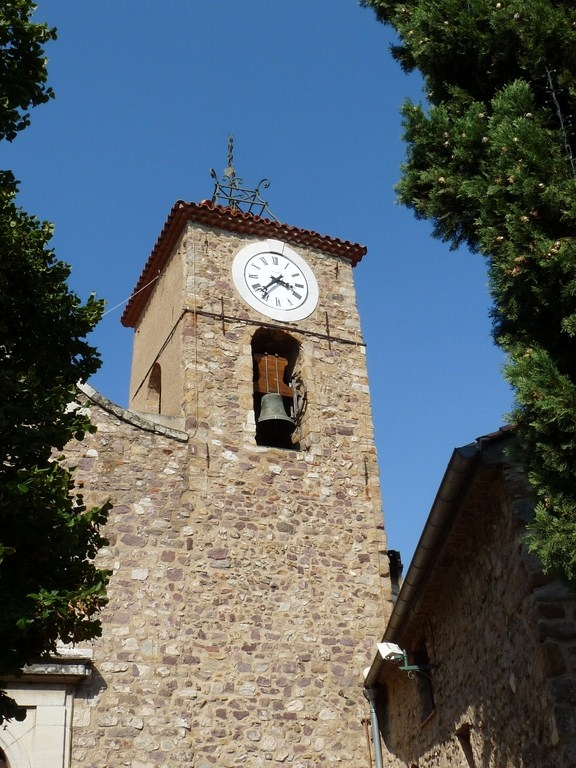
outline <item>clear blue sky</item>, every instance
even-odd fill
[[[394,189],[403,155],[399,109],[404,97],[421,100],[419,79],[404,75],[388,53],[393,34],[353,0],[102,0],[92,4],[69,0],[38,0],[37,17],[57,27],[59,39],[48,47],[50,79],[57,100],[32,112],[32,126],[9,145],[0,146],[0,167],[12,169],[21,181],[20,205],[55,224],[54,244],[58,257],[72,265],[72,287],[84,299],[92,290],[107,300],[109,310],[128,298],[173,203],[180,198],[196,202],[212,196],[211,166],[220,174],[226,164],[228,133],[234,134],[236,170],[250,185],[269,177],[268,197],[272,211],[282,222],[365,244],[369,252],[356,270],[358,301],[365,336],[389,548],[399,549],[407,566],[453,449],[499,427],[511,405],[511,394],[501,374],[502,358],[491,342],[485,267],[480,256],[450,250],[430,237],[430,227],[394,202]],[[119,324],[122,307],[108,312],[92,339],[102,353],[103,367],[91,383],[111,399],[126,405],[132,332]]]

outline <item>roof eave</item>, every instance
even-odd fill
[[[433,572],[441,553],[442,546],[453,524],[471,480],[481,463],[485,447],[512,436],[512,430],[506,426],[497,431],[479,438],[474,442],[454,450],[444,475],[405,578],[395,603],[381,642],[394,642],[408,617],[412,611],[416,600]],[[377,653],[364,681],[365,688],[374,687],[378,681],[384,661]]]
[[[278,239],[295,244],[311,247],[333,256],[340,256],[347,259],[354,266],[361,260],[367,250],[365,246],[319,234],[313,231],[290,226],[235,209],[222,207],[209,201],[204,201],[198,204],[177,201],[170,212],[160,235],[142,272],[132,295],[127,304],[121,319],[122,324],[127,327],[134,327],[152,292],[154,279],[161,273],[181,234],[185,224],[189,221],[231,232]]]

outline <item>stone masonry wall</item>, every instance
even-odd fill
[[[388,568],[366,367],[350,263],[341,258],[294,245],[316,273],[320,291],[319,306],[310,317],[296,323],[274,323],[245,305],[232,284],[231,267],[235,252],[256,238],[190,225],[180,239],[136,326],[132,392],[155,361],[162,369],[162,401],[170,404],[168,415],[184,431],[160,434],[148,425],[103,404],[89,406],[99,432],[69,449],[70,462],[78,464],[87,499],[97,504],[110,497],[114,505],[108,527],[109,545],[100,555],[101,564],[113,570],[102,638],[94,646],[94,673],[75,705],[72,751],[73,768],[116,766],[135,768],[230,768],[234,766],[310,768],[357,765],[366,760],[362,674],[390,607]],[[307,391],[306,408],[298,436],[300,450],[284,450],[256,445],[251,342],[255,333],[276,329],[288,334],[299,348],[298,367]]]
[[[381,708],[383,729],[390,767],[444,768],[467,765],[471,768],[567,768],[576,765],[574,728],[576,675],[574,652],[576,633],[574,593],[552,580],[544,578],[535,559],[527,555],[522,542],[523,523],[515,513],[520,485],[526,498],[526,485],[515,470],[507,468],[505,481],[500,468],[484,468],[468,495],[465,508],[429,583],[425,599],[414,609],[414,614],[399,643],[410,650],[425,644],[431,660],[440,663],[430,674],[436,710],[422,723],[422,696],[427,680],[418,674],[411,680],[405,672],[389,669]]]
[[[178,322],[186,303],[184,290],[185,282],[184,266],[179,244],[173,256],[164,269],[161,275],[154,275],[154,300],[152,308],[148,307],[144,313],[144,321],[135,330],[131,370],[130,391],[130,408],[143,412],[147,410],[147,385],[154,361],[162,364],[164,384],[162,394],[162,412],[171,416],[180,416],[182,408],[181,396],[182,390],[182,334],[178,332],[171,336],[175,328],[179,331]],[[167,340],[171,341],[163,350],[159,358],[158,351],[165,345]]]
[[[94,674],[76,700],[72,744],[72,766],[95,768],[126,765],[132,768],[290,765],[296,768],[353,764],[366,758],[362,722],[366,710],[359,683],[387,609],[385,544],[382,538],[380,509],[373,503],[373,482],[358,454],[355,435],[346,427],[329,429],[333,450],[285,451],[252,446],[242,450],[214,425],[212,439],[204,442],[192,436],[185,442],[133,426],[98,406],[90,409],[99,432],[67,451],[89,502],[115,501],[107,532],[111,544],[101,553],[100,564],[113,570],[102,638],[94,645]]]

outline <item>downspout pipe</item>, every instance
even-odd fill
[[[376,768],[383,768],[382,756],[378,718],[376,708],[377,688],[363,688],[364,697],[368,700],[370,708],[370,714],[372,730],[374,750]]]

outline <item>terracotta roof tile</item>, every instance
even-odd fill
[[[283,240],[287,242],[314,248],[327,254],[347,258],[354,267],[366,253],[366,247],[361,245],[319,234],[313,231],[298,228],[205,201],[198,204],[189,202],[179,201],[172,207],[165,224],[127,304],[121,319],[122,324],[127,327],[134,327],[152,292],[154,277],[162,271],[187,221],[191,221],[215,228],[233,232]]]

